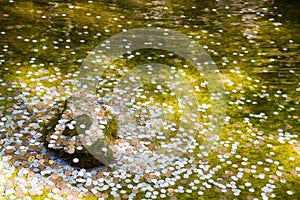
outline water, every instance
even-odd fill
[[[299,18],[300,8],[298,1],[235,1],[231,0],[217,1],[139,1],[131,0],[121,1],[78,1],[74,3],[66,3],[58,1],[48,1],[16,2],[0,1],[0,51],[1,93],[0,97],[1,117],[1,137],[0,190],[4,197],[29,196],[37,199],[41,196],[57,199],[61,196],[73,198],[83,197],[95,199],[99,197],[119,198],[164,198],[164,195],[173,199],[191,198],[216,199],[251,199],[284,198],[295,199],[300,198],[299,187],[300,167],[299,116],[300,70],[299,66],[300,24]],[[226,119],[219,141],[204,162],[195,155],[202,151],[197,146],[193,153],[186,156],[187,160],[182,160],[171,168],[158,172],[166,175],[151,172],[143,174],[143,178],[137,173],[129,174],[126,179],[120,171],[112,172],[105,168],[98,168],[87,174],[85,169],[73,168],[59,158],[49,154],[43,146],[40,133],[44,122],[54,114],[50,111],[59,101],[72,95],[70,82],[86,57],[99,43],[116,34],[126,30],[150,26],[174,29],[190,36],[207,50],[220,71],[226,92]],[[82,178],[66,173],[71,170],[86,173]],[[91,188],[88,179],[97,180],[104,177],[106,181],[97,183]],[[167,186],[160,185],[151,179],[162,180]],[[128,66],[134,66],[136,61],[127,61]],[[47,177],[53,182],[54,186],[45,182]],[[42,183],[39,187],[35,186],[37,178]],[[170,183],[166,177],[174,178]],[[157,56],[155,52],[150,53],[153,57]],[[76,188],[71,191],[70,184]],[[142,57],[141,61],[150,61]],[[10,171],[12,165],[17,166]],[[53,177],[56,173],[60,177]],[[8,186],[11,181],[13,186]]]

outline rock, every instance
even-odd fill
[[[107,147],[114,142],[114,140],[118,138],[117,129],[117,124],[116,119],[110,112],[103,109],[104,117],[106,121],[105,127],[103,131],[105,137],[94,141],[91,146],[83,145],[79,135],[89,129],[93,123],[93,118],[86,114],[79,115],[73,118],[72,112],[70,109],[70,97],[62,105],[57,108],[52,117],[44,127],[43,132],[43,141],[46,148],[60,158],[75,166],[87,168],[91,168],[110,163],[113,159],[113,153],[111,149]]]

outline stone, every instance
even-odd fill
[[[108,111],[104,110],[104,114],[107,122],[103,131],[105,137],[102,139],[98,139],[93,142],[91,146],[85,146],[80,139],[79,134],[82,133],[90,128],[93,122],[93,118],[86,114],[79,115],[73,118],[73,115],[69,104],[71,104],[70,97],[64,102],[60,103],[57,107],[53,115],[44,126],[43,131],[43,141],[46,148],[56,156],[66,161],[73,166],[88,168],[91,168],[109,163],[113,160],[113,151],[109,148],[102,148],[108,146],[114,142],[118,137],[117,130],[117,123],[115,117]],[[74,162],[74,158],[78,158],[78,162]],[[106,152],[101,152],[100,149],[105,149]]]

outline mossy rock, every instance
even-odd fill
[[[81,167],[86,168],[91,168],[103,165],[111,162],[113,158],[113,153],[110,148],[106,148],[106,156],[98,149],[102,149],[102,147],[106,147],[113,143],[118,137],[117,130],[117,123],[116,119],[109,111],[105,111],[107,122],[103,131],[105,138],[96,140],[92,145],[87,148],[80,140],[78,132],[81,133],[89,129],[93,122],[93,118],[86,114],[79,115],[74,118],[70,113],[69,107],[70,101],[70,97],[65,101],[60,104],[59,108],[55,109],[52,117],[43,128],[43,141],[46,148],[56,156],[64,160],[73,166]],[[84,127],[78,126],[77,125],[75,129],[75,123],[77,124],[84,125]],[[74,162],[74,158],[78,159],[76,163]],[[62,123],[64,127],[59,127]],[[65,117],[67,112],[69,116]]]

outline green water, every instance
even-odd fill
[[[223,192],[215,185],[204,190],[202,195],[198,195],[199,188],[185,194],[175,193],[169,194],[166,199],[262,199],[262,191],[271,199],[300,199],[300,184],[300,134],[300,66],[299,62],[300,34],[300,4],[296,1],[240,1],[228,0],[208,1],[196,0],[188,1],[174,0],[156,1],[138,0],[66,1],[21,1],[11,2],[0,0],[0,73],[1,83],[0,99],[1,117],[13,115],[7,110],[18,109],[12,105],[19,100],[13,98],[30,87],[28,97],[43,96],[44,92],[38,93],[38,86],[60,90],[66,90],[59,87],[64,80],[69,79],[78,70],[86,57],[99,43],[116,34],[125,30],[153,26],[173,29],[190,36],[206,49],[216,64],[224,81],[227,107],[226,112],[227,119],[221,134],[219,143],[207,158],[211,166],[221,166],[220,170],[213,175],[215,179],[225,184],[233,181],[230,174],[237,174],[242,167],[244,176],[235,181],[240,192],[237,196],[230,190]],[[197,177],[193,173],[188,179],[176,182],[174,187],[180,185],[189,189],[188,183]],[[147,62],[147,55],[139,60],[126,61],[130,65]],[[264,188],[268,184],[276,185],[270,192],[264,192]],[[234,153],[230,153],[233,142],[239,142],[238,147]],[[231,162],[222,162],[218,156],[230,154],[226,159]],[[3,138],[7,137],[9,130],[4,127],[1,132]],[[249,191],[250,187],[244,186],[245,182],[251,182],[255,191]],[[0,179],[0,187],[8,180],[3,175]],[[50,191],[46,190],[43,195],[33,195],[37,199],[44,197]],[[139,192],[135,198],[140,199],[146,192]],[[277,164],[267,162],[267,158],[280,162]],[[159,59],[164,64],[168,64],[167,59]],[[265,178],[259,178],[259,174],[266,174]],[[0,147],[2,157],[6,155]],[[149,53],[155,58],[156,52]],[[10,196],[3,193],[4,199]],[[38,116],[39,119],[44,120],[43,116]],[[90,195],[87,199],[97,197]],[[28,72],[32,72],[32,76],[28,76]],[[256,168],[256,172],[248,172]],[[244,166],[241,162],[248,162]],[[43,79],[44,74],[48,77]],[[232,165],[237,163],[238,167]]]

